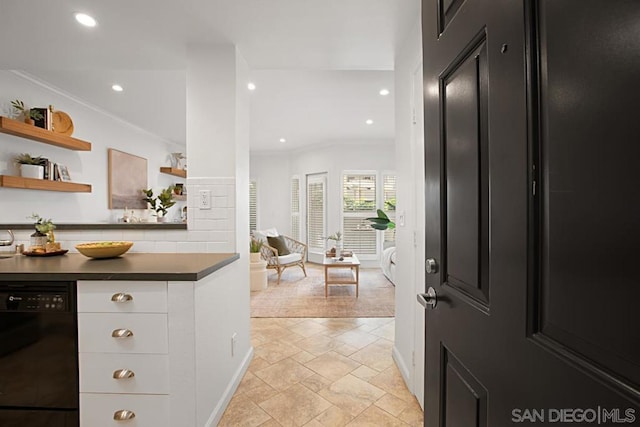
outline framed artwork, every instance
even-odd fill
[[[59,164],[55,165],[58,169],[58,174],[60,181],[66,182],[70,182],[71,180],[70,173],[69,175],[68,169],[65,165]]]
[[[141,190],[147,188],[147,159],[117,150],[108,148],[109,209],[147,209],[147,203],[142,200],[142,195]]]

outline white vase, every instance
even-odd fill
[[[159,213],[156,219],[157,222],[160,223],[164,223],[166,221],[166,217],[164,216],[160,216]]]
[[[44,167],[40,165],[21,164],[20,168],[21,176],[27,178],[39,179],[43,179],[44,175]]]
[[[256,263],[260,262],[261,258],[261,254],[258,252],[256,253],[250,253],[250,262],[252,263]]]

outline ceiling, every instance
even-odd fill
[[[191,43],[208,44],[233,43],[248,62],[257,88],[251,95],[251,150],[281,150],[328,141],[393,139],[393,63],[396,50],[419,15],[420,0],[182,0],[178,2],[163,0],[49,0],[45,2],[0,1],[0,37],[3,41],[0,68],[22,70],[37,78],[172,142],[185,144],[185,84],[186,46]],[[73,18],[73,12],[84,12],[96,17],[98,25],[91,29],[78,25]],[[117,81],[126,89],[121,93],[114,93],[109,87]],[[383,98],[377,92],[384,87],[391,90],[392,95]],[[365,125],[365,119],[375,120],[372,125]],[[287,138],[287,144],[278,143],[279,138]]]

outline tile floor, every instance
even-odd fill
[[[397,426],[423,426],[423,414],[419,404],[407,389],[391,355],[394,335],[394,318],[252,318],[252,340],[255,351],[254,359],[225,412],[219,426],[245,427],[300,426],[316,427]]]

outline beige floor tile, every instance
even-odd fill
[[[395,319],[392,317],[384,317],[380,318],[362,318],[358,319],[360,324],[357,330],[368,332],[390,323],[395,323]]]
[[[332,382],[332,381],[318,374],[317,374],[305,379],[301,383],[312,391],[317,392],[324,388],[328,387]]]
[[[378,339],[377,341],[348,356],[352,359],[356,361],[380,372],[388,368],[394,364],[392,356],[392,346],[387,344],[390,343],[383,339]]]
[[[281,427],[281,424],[274,420],[275,419],[271,419],[265,423],[262,424],[261,423],[259,427]]]
[[[301,335],[305,337],[309,337],[326,331],[325,326],[314,321],[310,319],[308,319],[295,325],[290,327],[289,330],[297,334]]]
[[[327,352],[335,349],[344,345],[344,343],[340,342],[329,337],[321,334],[315,335],[296,342],[296,346],[308,352],[317,356]]]
[[[223,415],[218,427],[256,427],[270,420],[272,418],[264,411],[243,394],[239,394],[232,399]]]
[[[321,425],[327,427],[343,427],[349,423],[354,417],[347,412],[340,408],[334,405],[333,405],[321,414],[314,419]]]
[[[299,353],[301,351],[297,346],[277,340],[275,341],[271,341],[255,347],[255,355],[263,359],[272,364]]]
[[[369,332],[372,334],[388,340],[393,341],[395,337],[395,324],[393,323],[387,323],[387,324],[380,327]]]
[[[255,371],[263,369],[271,365],[270,363],[263,359],[259,357],[254,357],[252,360],[248,369],[249,372],[255,372]]]
[[[293,359],[303,364],[315,358],[317,356],[306,351],[300,351],[300,352],[290,357]]]
[[[409,392],[399,371],[394,364],[370,380],[370,383],[407,402],[411,402],[415,400],[414,396]]]
[[[405,427],[408,425],[375,406],[370,406],[351,422],[346,427]]]
[[[328,352],[304,364],[308,368],[328,379],[334,381],[346,375],[361,365],[359,363],[335,352]]]
[[[377,401],[375,403],[376,406],[382,409],[397,418],[403,411],[409,407],[410,403],[407,402],[389,393],[388,393],[383,396]]]
[[[424,424],[424,415],[422,410],[417,401],[414,399],[405,410],[397,417],[406,423],[413,427],[422,427]]]
[[[351,346],[358,348],[363,348],[379,339],[379,337],[357,329],[355,329],[336,336],[335,339]]]
[[[380,372],[367,366],[363,365],[351,372],[351,375],[353,375],[363,380],[368,382],[371,379],[380,373]]]
[[[294,360],[288,358],[259,371],[255,371],[255,375],[269,385],[277,390],[281,391],[291,386],[300,382],[309,377],[314,375],[314,372]]]
[[[342,355],[347,356],[347,357],[356,352],[359,350],[358,348],[351,346],[347,344],[342,344],[342,345],[335,348],[334,351]]]
[[[243,394],[248,397],[251,401],[257,404],[261,403],[266,400],[278,394],[278,391],[267,384],[263,382],[264,384],[247,391]]]
[[[246,392],[261,386],[266,385],[262,380],[255,376],[252,372],[248,371],[244,376],[239,385],[237,389],[238,393],[246,393]]]
[[[317,421],[318,420],[313,419],[308,423],[303,426],[306,427],[324,427],[322,424]]]
[[[352,375],[348,375],[331,384],[330,386],[320,391],[319,394],[335,405],[346,411],[352,416],[356,416],[359,414],[385,394],[383,390],[364,381]]]
[[[296,384],[285,390],[279,394],[260,404],[261,408],[277,421],[284,426],[302,426],[309,422],[321,413],[328,409],[331,405],[328,401],[300,384]]]

